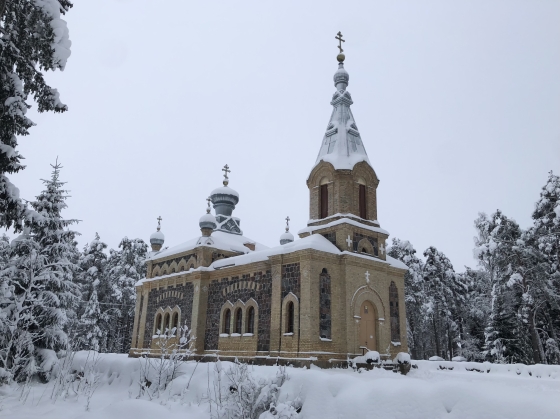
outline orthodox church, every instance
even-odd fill
[[[163,249],[164,236],[160,229],[149,238],[153,250],[147,258],[147,277],[136,284],[137,297],[130,356],[159,351],[158,341],[166,333],[172,334],[175,327],[187,325],[195,339],[194,346],[197,356],[218,354],[221,358],[236,357],[256,362],[271,359],[342,361],[368,350],[378,351],[382,357],[392,358],[399,352],[407,352],[406,321],[404,298],[404,275],[408,267],[385,254],[389,234],[378,221],[376,192],[379,180],[368,158],[362,138],[351,111],[352,98],[348,90],[349,75],[344,66],[345,57],[340,49],[338,68],[334,75],[335,90],[331,102],[333,110],[319,149],[319,153],[306,182],[309,190],[309,223],[298,232],[299,239],[295,240],[288,223],[278,245],[270,248],[247,237],[241,229],[240,219],[233,215],[241,197],[229,184],[229,167],[225,165],[223,185],[210,192],[207,212],[199,220],[201,235],[176,246]]]

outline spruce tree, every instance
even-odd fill
[[[421,359],[425,358],[427,353],[426,349],[429,344],[429,339],[426,339],[426,326],[423,303],[426,298],[423,283],[423,273],[424,264],[416,255],[416,251],[409,241],[393,238],[392,244],[388,250],[387,254],[392,257],[401,261],[408,266],[408,270],[405,275],[405,302],[407,317],[407,339],[409,348],[414,359]]]
[[[19,191],[6,175],[16,173],[25,168],[21,163],[22,157],[17,149],[17,136],[29,135],[28,129],[35,124],[25,115],[30,106],[27,101],[30,94],[37,103],[39,112],[51,111],[64,112],[68,108],[60,100],[58,91],[46,83],[43,72],[56,69],[64,70],[70,51],[70,43],[66,22],[59,18],[73,6],[69,0],[43,0],[39,1],[21,0],[0,0],[0,227],[13,227],[17,231],[21,231],[26,208],[19,196]]]
[[[135,284],[146,275],[146,271],[145,260],[147,255],[148,247],[146,243],[141,239],[129,239],[125,236],[119,245],[119,250],[115,250],[111,249],[108,264],[108,274],[112,288],[113,298],[117,308],[115,312],[117,317],[113,323],[113,327],[109,341],[110,345],[109,352],[121,352],[125,353],[129,351],[130,347],[134,317],[134,310],[136,299],[136,295]]]
[[[5,379],[25,380],[39,372],[47,379],[50,371],[43,366],[49,364],[56,352],[68,346],[68,337],[65,330],[68,320],[67,312],[73,309],[79,295],[78,287],[74,282],[74,277],[78,269],[76,262],[78,255],[74,239],[77,233],[67,228],[77,220],[64,220],[60,212],[66,207],[66,191],[61,188],[65,184],[59,180],[61,166],[57,163],[53,167],[51,179],[43,181],[46,189],[31,204],[35,211],[28,219],[24,233],[12,241],[9,250],[9,261],[0,274],[4,279],[1,307],[2,313],[1,325],[2,331],[0,357],[0,366],[4,371]]]

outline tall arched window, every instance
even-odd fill
[[[235,333],[241,334],[242,332],[242,310],[243,309],[239,308],[236,310],[235,319]]]
[[[169,329],[170,323],[170,317],[169,313],[166,313],[164,317],[164,323],[162,332],[165,333]]]
[[[320,186],[320,218],[326,218],[328,215],[328,184],[324,184]]]
[[[231,317],[231,313],[230,309],[226,309],[224,313],[223,324],[223,333],[230,334],[230,327]]]
[[[396,342],[400,342],[400,324],[399,309],[398,294],[398,290],[393,280],[390,285],[389,293],[390,309],[391,340],[391,341]]]
[[[286,317],[287,315],[286,322],[287,320],[286,327],[286,333],[293,333],[294,331],[294,302],[290,301],[287,306],[287,310]]]
[[[359,209],[360,217],[364,219],[367,219],[366,198],[366,186],[360,183],[359,188]]]
[[[247,317],[247,333],[255,334],[254,333],[255,310],[254,307],[250,306],[248,310]]]
[[[172,328],[178,328],[179,318],[179,313],[177,312],[176,311],[173,315],[172,324]]]
[[[154,334],[158,334],[158,330],[161,334],[162,323],[162,317],[160,313],[159,312],[156,316],[154,327]]]

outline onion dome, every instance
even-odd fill
[[[336,86],[337,90],[345,90],[348,85],[349,81],[349,75],[347,71],[345,70],[343,62],[339,62],[339,67],[337,71],[335,73],[333,78],[334,82],[335,87]]]
[[[286,217],[286,224],[285,231],[280,237],[280,244],[282,245],[293,242],[294,240],[294,236],[289,231],[289,224],[290,218],[288,217],[290,216]]]
[[[223,186],[215,189],[210,193],[210,198],[218,218],[223,218],[219,216],[231,217],[232,213],[235,208],[235,206],[239,201],[239,193],[228,186],[229,181],[228,174],[230,171],[227,163],[222,170],[224,171],[224,175]]]
[[[199,221],[199,225],[203,236],[210,236],[212,231],[216,229],[217,225],[216,218],[209,212],[211,211],[210,206],[211,199],[207,197],[208,205],[206,210],[206,214],[201,217]]]
[[[157,231],[153,233],[150,237],[150,243],[153,251],[159,251],[164,243],[165,238],[164,234],[160,231],[161,227],[161,220],[162,220],[161,216],[156,220],[158,220],[158,224]]]

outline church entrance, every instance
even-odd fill
[[[359,342],[359,347],[365,347],[370,350],[377,350],[376,333],[375,315],[375,311],[373,305],[370,301],[364,301],[362,305],[360,310],[360,314],[361,320],[360,319]]]

